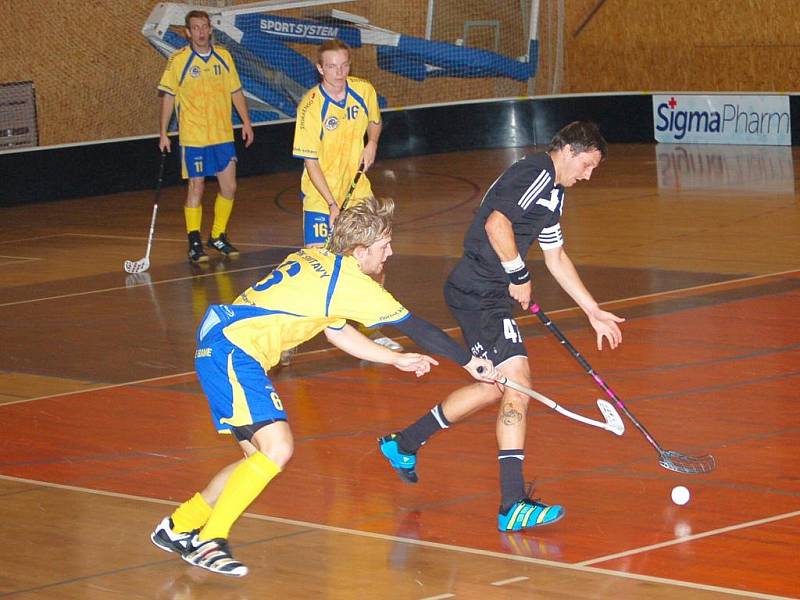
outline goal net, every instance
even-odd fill
[[[185,14],[195,8],[210,13],[215,31],[215,43],[225,46],[234,56],[254,123],[294,118],[297,103],[306,90],[319,82],[315,63],[317,46],[326,39],[340,38],[352,46],[352,74],[370,80],[376,88],[383,108],[404,108],[428,104],[557,93],[558,45],[561,41],[556,34],[560,3],[563,21],[563,0],[269,0],[257,3],[238,0],[202,0],[158,3],[148,0],[107,3],[78,0],[8,0],[11,10],[3,46],[8,59],[0,63],[0,135],[0,152],[33,145],[51,145],[157,134],[159,104],[155,90],[169,54],[187,44],[183,29]],[[52,19],[41,18],[41,14],[55,15]],[[538,75],[543,67],[547,81]]]
[[[426,2],[386,3],[378,13],[366,2],[317,0],[288,0],[248,3],[206,9],[211,15],[216,42],[226,47],[234,57],[255,122],[294,117],[297,104],[304,93],[319,82],[315,61],[316,47],[323,41],[336,38],[346,42],[353,50],[353,73],[368,79],[376,86],[382,108],[495,97],[525,95],[535,72],[538,45],[529,35],[531,4],[517,0],[430,0]],[[166,56],[188,43],[181,30],[185,15],[193,6],[177,3],[162,3],[154,9],[141,31],[155,49]]]

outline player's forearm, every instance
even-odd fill
[[[519,255],[515,239],[511,222],[506,216],[497,211],[493,211],[487,219],[485,228],[490,244],[502,263],[512,260]]]
[[[548,270],[561,287],[577,304],[587,315],[598,308],[598,304],[585,286],[567,253],[561,247],[544,251],[544,259]]]
[[[349,325],[345,325],[341,330],[325,329],[326,338],[334,345],[348,354],[360,359],[383,364],[393,364],[396,357],[396,353],[374,342],[360,333],[353,327]]]
[[[249,127],[251,126],[251,122],[246,100],[245,96],[241,90],[240,90],[232,94],[232,102],[238,113],[244,126]]]
[[[411,339],[428,353],[444,356],[462,367],[468,363],[472,357],[470,353],[453,340],[450,336],[437,327],[423,319],[411,315],[410,317],[393,325],[400,331]]]
[[[336,201],[331,192],[326,179],[319,164],[319,160],[309,159],[305,159],[304,162],[306,170],[313,185],[326,201],[328,203],[329,207],[336,204]]]
[[[160,135],[167,135],[168,126],[173,114],[175,99],[173,95],[163,93],[161,99],[160,124]]]
[[[511,221],[504,215],[497,211],[493,211],[488,218],[485,227],[490,244],[500,260],[502,266],[508,277],[511,284],[518,285],[528,285],[531,277],[523,257],[521,257],[518,251]],[[510,292],[513,297],[521,302],[523,307],[527,307],[530,291],[526,292],[527,299]]]
[[[377,147],[378,143],[382,130],[382,122],[375,123],[370,121],[367,127],[367,143],[373,143]]]

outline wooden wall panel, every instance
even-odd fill
[[[615,91],[791,91],[797,89],[795,65],[800,61],[800,3],[788,0],[672,0],[665,2],[634,0],[606,0],[592,19],[576,37],[575,31],[597,4],[597,0],[567,2],[567,23],[565,29],[566,70],[563,92],[572,93]]]
[[[793,91],[795,67],[800,61],[800,3],[790,0],[673,0],[662,2],[643,0],[606,0],[576,37],[575,32],[599,0],[571,0],[565,3],[564,49],[565,65],[560,92],[575,93],[630,91]],[[77,0],[3,0],[0,37],[3,41],[4,60],[0,64],[0,82],[35,81],[41,145],[156,134],[159,108],[155,88],[165,62],[150,46],[139,31],[155,2],[151,0],[112,2]],[[432,79],[412,91],[397,86],[395,77],[377,68],[374,47],[369,46],[355,51],[353,73],[370,79],[394,108],[427,103],[527,94],[527,84],[498,79]],[[523,54],[525,48],[516,46],[524,26],[503,14],[519,4],[514,0],[437,0],[434,36],[449,38],[462,30],[466,19],[498,18],[502,32],[501,51],[510,55]],[[379,26],[424,38],[428,0],[359,0],[336,7],[362,16]],[[547,93],[552,74],[555,13],[559,0],[543,0],[539,32],[543,47],[535,93]],[[472,41],[479,46],[492,46],[487,31],[477,33]],[[314,57],[314,46],[294,45],[306,56]],[[449,24],[452,33],[441,33]]]

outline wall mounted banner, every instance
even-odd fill
[[[789,97],[785,95],[653,95],[654,137],[657,142],[765,145],[791,145],[791,130]]]

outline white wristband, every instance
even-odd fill
[[[502,267],[506,273],[512,273],[520,270],[525,268],[525,264],[519,254],[515,258],[509,261],[501,261]]]

